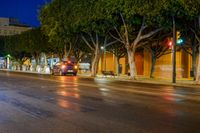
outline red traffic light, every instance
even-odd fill
[[[168,42],[168,46],[171,47],[172,47],[173,44],[171,40]]]
[[[173,44],[173,39],[169,37],[169,38],[166,39],[165,45],[167,45],[167,47],[172,48]]]

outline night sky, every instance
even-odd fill
[[[0,17],[10,17],[19,19],[20,21],[21,22],[30,26],[36,27],[40,26],[40,23],[38,18],[39,10],[46,2],[51,1],[49,0],[0,0]]]

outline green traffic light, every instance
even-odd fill
[[[177,44],[183,44],[184,40],[183,42],[183,38],[182,40],[181,38],[177,40]]]

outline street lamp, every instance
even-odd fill
[[[9,53],[8,55],[6,56],[10,58],[11,57]]]

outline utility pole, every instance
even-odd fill
[[[173,39],[172,54],[172,83],[176,83],[176,29],[175,22],[175,18],[173,15]]]

